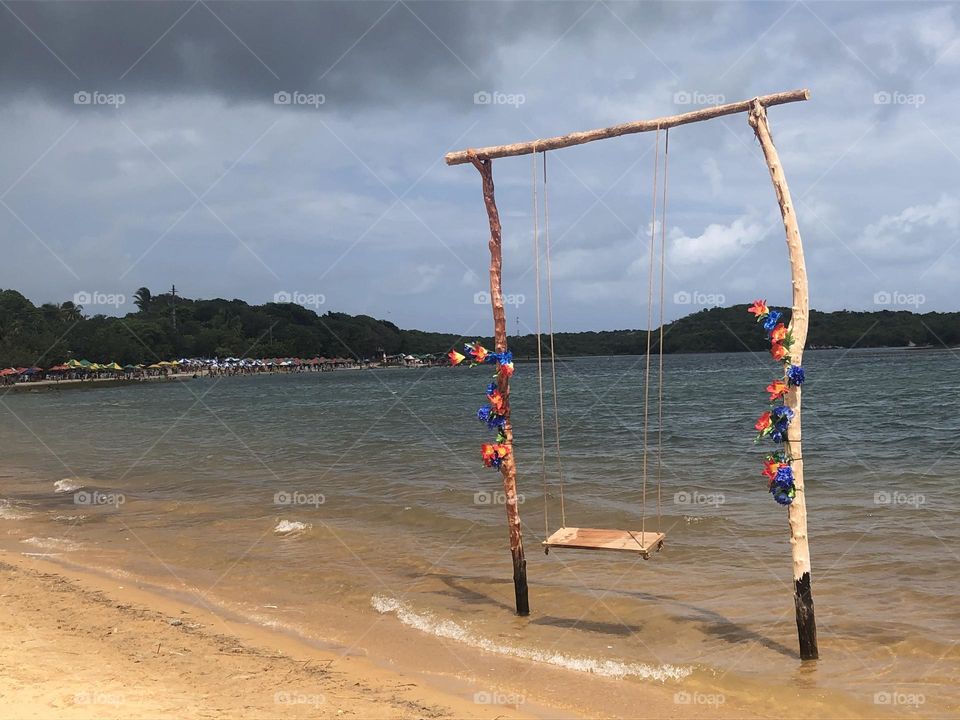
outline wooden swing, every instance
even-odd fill
[[[490,299],[494,324],[495,351],[507,352],[506,318],[501,284],[502,266],[502,228],[495,196],[492,166],[493,159],[540,153],[630,134],[658,131],[744,112],[761,148],[781,212],[791,272],[793,301],[790,327],[796,348],[791,360],[799,366],[807,336],[809,313],[809,295],[803,248],[793,202],[768,123],[766,108],[810,99],[808,90],[803,89],[771,94],[651,120],[641,120],[532,141],[449,152],[444,156],[447,165],[472,164],[481,176],[483,198],[489,225]],[[810,560],[801,440],[801,392],[798,386],[787,395],[786,404],[794,413],[790,434],[796,496],[788,509],[795,607],[801,659],[817,659],[818,651],[810,572]],[[544,548],[554,547],[638,552],[645,557],[662,546],[664,536],[659,527],[659,506],[660,488],[658,459],[658,531],[645,532],[647,444],[644,440],[644,514],[640,531],[612,530],[566,527],[561,485],[561,529],[548,536]],[[530,614],[527,577],[516,482],[516,463],[512,452],[508,452],[501,464],[517,612],[521,617]],[[503,409],[503,444],[512,450],[513,430],[510,418],[510,376],[500,372],[496,382]],[[650,337],[648,329],[647,376],[649,380]],[[661,328],[663,283],[661,238]],[[551,319],[551,368],[554,361]],[[645,387],[645,407],[649,398]],[[664,205],[666,196],[666,179],[664,183]]]
[[[662,548],[666,535],[661,528],[663,365],[663,316],[666,210],[668,179],[669,128],[665,130],[662,200],[660,211],[659,285],[658,406],[656,488],[657,523],[655,531],[646,531],[650,410],[650,380],[653,313],[654,257],[656,253],[658,176],[660,157],[660,130],[656,132],[650,231],[647,294],[648,303],[644,385],[642,483],[641,521],[639,530],[631,530],[567,527],[565,513],[563,468],[561,452],[552,293],[552,272],[547,175],[547,152],[543,152],[543,232],[545,252],[549,353],[554,423],[554,436],[561,517],[561,527],[550,533],[544,392],[541,308],[541,289],[540,210],[537,195],[537,173],[536,150],[532,154],[533,215],[534,229],[537,359],[539,399],[541,465],[544,502],[544,552],[549,554],[550,549],[602,550],[637,554],[646,559]]]

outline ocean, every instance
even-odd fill
[[[542,468],[536,366],[518,362],[512,388],[515,445],[532,614],[514,617],[510,557],[500,474],[482,466],[478,447],[492,435],[476,418],[491,368],[427,368],[216,378],[133,386],[0,395],[0,546],[181,592],[188,588],[234,615],[356,652],[431,635],[457,646],[629,683],[668,682],[691,698],[765,696],[789,703],[812,701],[919,717],[955,716],[960,710],[960,650],[960,506],[957,354],[946,350],[825,350],[806,353],[803,428],[813,585],[822,659],[813,665],[798,662],[786,510],[773,501],[760,474],[766,445],[755,445],[753,423],[767,405],[765,389],[778,365],[758,353],[665,356],[662,455],[657,462],[656,391],[652,391],[646,504],[643,508],[643,357],[571,358],[558,363],[560,440],[567,525],[666,531],[665,549],[646,561],[628,554],[541,550],[540,542],[561,523],[551,396],[547,395],[547,464]]]

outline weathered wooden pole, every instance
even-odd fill
[[[517,614],[523,616],[529,615],[528,588],[516,483],[516,465],[513,450],[513,436],[510,409],[509,377],[505,373],[497,372],[497,387],[503,399],[502,414],[505,419],[503,430],[506,444],[510,451],[503,460],[500,467],[504,488],[510,547],[512,556]],[[490,295],[493,314],[496,352],[507,351],[507,330],[501,283],[502,267],[502,230],[495,199],[491,159],[482,160],[471,155],[470,160],[481,175],[484,201],[488,217],[490,232],[489,248],[490,252]]]
[[[789,425],[787,441],[796,494],[788,509],[794,578],[796,620],[799,638],[801,660],[813,660],[819,657],[811,582],[811,568],[807,527],[801,435],[801,387],[792,385],[784,403],[795,413]],[[807,337],[809,315],[809,292],[802,243],[796,216],[789,189],[770,131],[765,108],[758,100],[754,100],[748,116],[748,121],[761,145],[782,214],[792,275],[792,316],[790,325],[793,341],[790,351],[791,363],[800,366]]]
[[[750,100],[746,100],[703,108],[685,113],[648,120],[633,121],[609,127],[570,133],[565,135],[506,145],[494,146],[451,152],[444,155],[447,165],[465,164],[476,159],[483,160],[522,155],[553,150],[626,135],[660,130],[749,111],[756,101],[764,107],[809,100],[809,91],[805,89],[789,91],[760,96]]]

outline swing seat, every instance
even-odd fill
[[[660,551],[665,538],[665,533],[607,529],[581,528],[560,528],[542,543],[547,553],[550,548],[562,548],[588,550],[605,550],[638,553],[645,559],[649,559],[651,553]]]

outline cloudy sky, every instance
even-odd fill
[[[489,307],[474,300],[486,288],[487,232],[478,176],[471,166],[446,167],[443,153],[467,147],[513,142],[665,115],[784,90],[809,87],[812,100],[770,109],[770,119],[799,213],[815,308],[955,310],[960,241],[959,6],[945,3],[785,2],[734,3],[508,2],[198,2],[0,2],[0,287],[19,289],[37,303],[88,294],[87,311],[118,314],[133,308],[110,303],[140,287],[261,303],[285,293],[327,310],[371,314],[408,327],[469,333],[490,328]],[[769,177],[745,115],[676,128],[670,135],[665,317],[674,318],[715,302],[731,304],[763,297],[781,305],[791,298],[783,231]],[[640,134],[553,152],[547,160],[556,326],[567,330],[645,327],[655,135]],[[518,157],[493,162],[504,229],[504,291],[511,296],[510,329],[534,327],[532,158]]]

